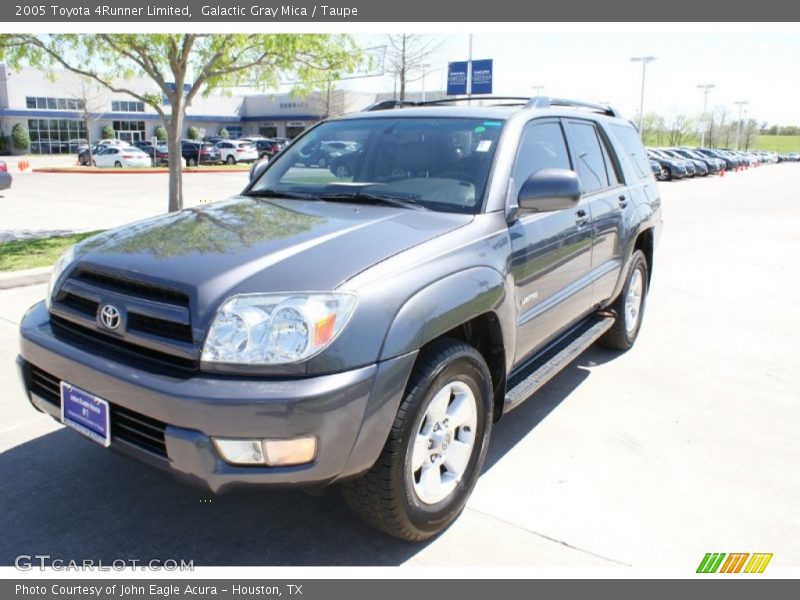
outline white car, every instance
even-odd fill
[[[248,141],[236,140],[230,141],[222,141],[217,143],[216,146],[220,153],[220,160],[228,164],[235,164],[238,162],[253,162],[259,159],[258,151],[255,145]]]
[[[98,153],[94,154],[93,158],[94,166],[98,167],[133,168],[137,168],[150,167],[152,164],[150,156],[139,149],[131,146],[109,146]]]

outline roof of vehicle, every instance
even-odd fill
[[[335,118],[342,119],[387,117],[421,117],[425,118],[448,117],[505,120],[523,110],[555,111],[553,114],[577,114],[612,117],[616,118],[620,117],[619,112],[609,106],[581,101],[546,97],[532,97],[475,96],[471,98],[455,98],[426,102],[386,101],[370,106],[358,113],[351,113]],[[472,101],[478,105],[472,106]]]

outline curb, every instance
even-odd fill
[[[163,168],[133,169],[121,170],[123,169],[92,169],[85,167],[60,167],[48,168],[44,167],[31,169],[30,172],[34,173],[55,174],[82,174],[105,175],[129,175],[152,174],[164,174],[169,173],[168,169]],[[228,168],[224,169],[212,168],[185,168],[180,171],[184,174],[191,173],[245,173],[249,171],[250,166],[248,164],[247,168],[235,169]]]
[[[4,290],[45,283],[49,280],[52,266],[46,266],[37,268],[7,272],[0,272],[0,290]]]

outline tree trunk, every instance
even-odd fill
[[[405,100],[406,80],[406,71],[407,67],[406,60],[406,34],[402,34],[402,44],[401,65],[399,77],[400,81],[400,89],[399,98],[401,102]]]
[[[182,173],[183,159],[181,153],[181,136],[183,125],[183,97],[172,98],[172,113],[170,119],[164,123],[168,133],[167,138],[169,158],[169,201],[168,208],[169,212],[176,212],[183,209],[182,183]]]

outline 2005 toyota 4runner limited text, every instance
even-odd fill
[[[611,108],[559,99],[500,99],[495,106],[385,105],[319,123],[282,151],[238,197],[110,230],[76,245],[56,262],[46,301],[31,307],[22,322],[20,367],[31,404],[100,443],[218,491],[241,485],[320,487],[339,483],[349,504],[369,523],[401,539],[422,540],[440,532],[459,515],[482,469],[493,423],[526,399],[595,340],[618,351],[632,347],[639,331],[661,224],[660,198],[638,132]],[[299,160],[323,146],[336,148],[323,168]]]

